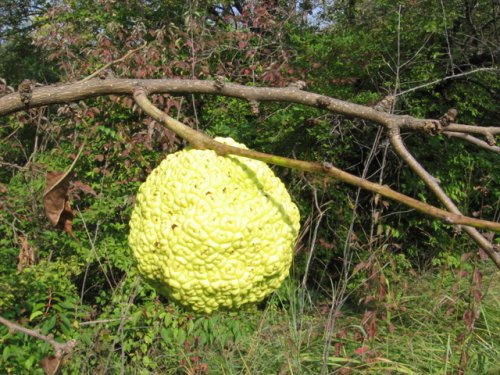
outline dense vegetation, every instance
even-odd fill
[[[102,97],[83,102],[32,109],[0,119],[0,316],[53,336],[59,341],[78,340],[76,350],[63,366],[63,373],[311,374],[390,373],[499,373],[500,334],[498,274],[466,234],[401,206],[331,180],[275,167],[300,208],[303,228],[291,276],[283,287],[260,305],[244,311],[195,316],[164,299],[137,275],[127,244],[128,222],[138,186],[166,154],[182,148],[185,142],[137,110],[128,97]],[[246,85],[283,87],[299,80],[306,82],[308,90],[357,103],[373,105],[389,94],[397,94],[393,112],[437,119],[451,107],[457,108],[461,124],[498,125],[500,4],[488,0],[394,1],[379,0],[295,1],[223,1],[105,0],[17,1],[0,4],[0,78],[0,90],[7,94],[25,78],[45,84],[79,80],[113,61],[106,73],[117,77],[225,79]],[[178,96],[156,95],[153,102],[172,116],[211,135],[230,136],[258,150],[306,160],[325,161],[436,205],[440,204],[390,148],[381,127],[303,106],[268,103],[259,105],[232,98],[197,95]],[[415,156],[442,184],[448,195],[469,215],[496,221],[500,218],[500,165],[498,155],[457,139],[408,133],[404,139]],[[50,361],[51,345],[0,326],[0,373],[44,373],[38,361]],[[74,216],[65,232],[52,226],[45,214],[43,200],[47,171],[66,171],[73,162],[69,203]]]

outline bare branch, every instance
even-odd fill
[[[397,126],[407,130],[428,132],[427,128],[430,121],[438,121],[432,120],[419,119],[405,115],[396,115],[377,110],[370,107],[356,104],[301,90],[295,87],[287,87],[277,88],[245,86],[226,82],[204,80],[158,79],[93,79],[61,85],[36,87],[30,93],[29,102],[23,101],[19,93],[13,93],[0,97],[0,116],[33,107],[37,107],[52,104],[66,103],[94,97],[113,94],[118,95],[132,95],[136,87],[144,87],[150,94],[157,93],[182,94],[206,94],[219,95],[239,98],[251,101],[278,101],[295,103],[323,109],[350,117],[359,118],[382,125],[388,128]],[[455,124],[451,124],[445,130],[467,133],[471,132],[475,134],[500,134],[500,127],[485,127]]]
[[[500,134],[500,127],[492,127],[494,126],[484,127],[476,126],[453,123],[446,127],[446,131],[451,132],[467,133],[474,134],[481,134],[485,136],[494,136]]]
[[[120,95],[132,95],[134,90],[138,87],[147,88],[148,93],[191,94],[207,94],[227,96],[256,101],[279,101],[290,102],[324,109],[351,117],[356,117],[386,125],[398,118],[369,107],[352,103],[305,91],[292,87],[275,88],[246,86],[224,82],[203,80],[159,79],[93,79],[86,81],[53,86],[46,86],[33,88],[28,105],[22,101],[18,92],[0,97],[0,117],[24,109],[52,104],[66,103],[94,97],[113,94]]]
[[[500,153],[500,146],[492,145],[491,145],[484,141],[468,134],[466,134],[455,132],[444,132],[442,133],[451,138],[456,138],[464,140],[486,150],[498,153]]]
[[[156,120],[163,123],[180,137],[189,141],[193,147],[203,149],[211,149],[221,155],[231,154],[263,161],[267,163],[314,173],[320,173],[395,200],[426,214],[440,219],[449,224],[462,225],[468,225],[500,232],[500,223],[493,222],[472,218],[449,212],[427,204],[393,190],[386,186],[378,184],[348,173],[335,167],[329,163],[316,163],[282,157],[227,145],[216,141],[206,135],[191,128],[176,120],[154,106],[147,97],[144,89],[140,88],[134,92],[134,98],[136,102],[145,112]]]
[[[144,44],[137,48],[129,51],[123,56],[105,65],[88,76],[79,81],[80,82],[84,82],[96,77],[113,65],[117,63],[125,60],[132,55],[138,51],[146,47],[147,43],[146,41]]]
[[[500,72],[500,69],[491,67],[484,68],[480,68],[465,72],[451,75],[446,77],[442,78],[426,83],[398,93],[397,96],[400,96],[408,93],[413,92],[426,87],[432,86],[445,81],[462,77],[480,72],[488,71],[493,72]]]
[[[457,207],[441,188],[437,180],[430,174],[424,168],[410,153],[404,144],[398,129],[389,133],[390,141],[395,151],[425,183],[429,188],[450,212],[461,216],[461,214]],[[494,262],[499,269],[500,267],[500,254],[496,252],[494,246],[482,235],[474,228],[465,225],[464,229],[469,235],[488,255]]]
[[[37,330],[32,330],[21,326],[0,316],[0,323],[8,327],[10,330],[19,332],[28,335],[46,342],[52,346],[54,350],[56,358],[60,359],[65,356],[71,354],[73,350],[77,343],[77,340],[70,340],[64,343],[60,343],[54,340],[52,335],[47,336],[42,334]]]

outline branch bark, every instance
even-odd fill
[[[486,142],[471,135],[467,134],[451,132],[443,132],[447,137],[461,139],[470,143],[474,144],[474,145],[483,149],[497,153],[500,153],[500,146],[492,145],[491,145]]]
[[[51,86],[35,87],[30,94],[30,99],[27,105],[19,93],[13,93],[0,97],[0,116],[29,108],[53,104],[66,103],[94,97],[114,94],[119,95],[132,95],[137,86],[146,88],[149,94],[159,93],[180,94],[207,94],[234,97],[251,101],[279,101],[295,103],[323,109],[350,117],[359,118],[380,124],[386,127],[398,126],[402,129],[416,131],[427,131],[428,122],[436,120],[419,119],[405,115],[396,115],[384,112],[378,111],[373,108],[344,101],[302,90],[296,87],[275,88],[263,87],[253,87],[218,81],[211,81],[171,79],[111,79],[96,79],[84,80],[72,83]],[[487,127],[456,124],[450,124],[445,131],[488,135],[495,135],[500,134],[500,127]]]

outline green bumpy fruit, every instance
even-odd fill
[[[266,296],[279,287],[288,274],[292,261],[293,249],[299,230],[299,213],[284,185],[266,164],[260,161],[236,156],[219,156],[212,150],[187,149],[167,156],[140,187],[130,223],[129,243],[140,273],[154,285],[160,293],[196,311],[211,312],[218,309],[232,309],[260,301]],[[229,138],[215,138],[221,142],[241,148],[247,148]]]

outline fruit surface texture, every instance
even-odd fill
[[[167,156],[140,187],[130,222],[129,244],[140,272],[162,295],[196,311],[209,313],[218,309],[234,309],[260,301],[280,286],[288,274],[292,262],[293,250],[299,230],[299,212],[282,182],[264,162],[236,156],[219,156],[211,150],[186,149]],[[242,148],[247,148],[229,138],[215,138],[220,142]]]

